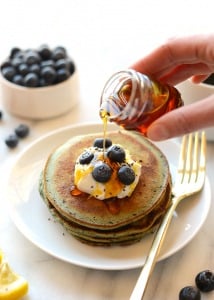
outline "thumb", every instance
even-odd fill
[[[214,126],[214,94],[202,100],[197,102],[177,109],[170,112],[164,115],[154,122],[152,124],[148,129],[147,135],[150,139],[155,141],[159,141],[175,137],[189,133],[200,129],[209,127]]]

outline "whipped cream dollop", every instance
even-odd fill
[[[105,149],[94,146],[85,149],[77,159],[75,164],[74,179],[75,187],[80,191],[88,194],[100,200],[108,199],[113,197],[122,198],[131,196],[139,180],[141,172],[141,164],[133,160],[128,150],[122,148],[119,144],[115,144]],[[122,157],[117,155],[117,150],[122,150],[123,154]]]

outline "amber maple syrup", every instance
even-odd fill
[[[139,73],[133,70],[129,70],[125,71],[121,71],[115,74],[109,79],[104,87],[101,98],[100,109],[99,113],[103,123],[103,160],[107,160],[105,155],[106,147],[107,126],[108,122],[114,122],[125,129],[138,131],[145,136],[147,136],[147,130],[151,123],[164,114],[183,105],[180,93],[172,86],[152,80],[147,76]],[[115,214],[119,212],[119,207],[114,197],[111,201],[105,201],[110,212]],[[74,196],[78,196],[82,194],[76,187],[71,187],[71,194]],[[111,162],[111,167],[114,168],[114,166]]]
[[[103,161],[105,161],[105,157],[106,145],[105,147],[106,141],[107,128],[108,118],[107,116],[104,111],[103,114],[101,117],[103,124]]]
[[[115,74],[109,79],[104,87],[101,98],[100,109],[99,113],[104,125],[104,138],[106,133],[106,127],[107,121],[114,122],[125,129],[138,131],[145,136],[147,135],[147,130],[151,123],[164,114],[183,105],[180,93],[172,86],[152,80],[147,76],[132,70],[128,70],[126,71],[121,71]]]

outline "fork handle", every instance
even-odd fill
[[[140,300],[143,298],[147,285],[149,279],[156,262],[159,253],[162,245],[169,225],[173,215],[173,213],[175,209],[178,202],[174,197],[172,205],[168,208],[168,209],[164,216],[158,229],[153,240],[149,253],[147,257],[143,268],[141,272],[137,282],[130,298],[130,300]]]

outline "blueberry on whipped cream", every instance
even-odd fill
[[[129,197],[132,193],[137,185],[141,174],[141,165],[132,159],[130,153],[119,144],[112,144],[111,139],[102,139],[100,138],[95,140],[93,146],[90,147],[84,150],[76,160],[74,175],[74,181],[76,188],[80,191],[88,194],[100,200],[103,200],[115,197],[120,198]]]

